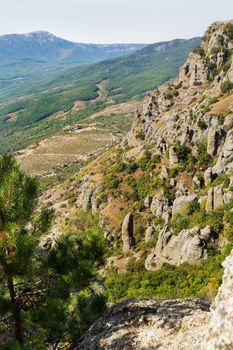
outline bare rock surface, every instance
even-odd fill
[[[223,282],[213,303],[210,308],[210,302],[202,299],[154,300],[128,300],[111,306],[91,327],[76,346],[72,347],[72,350],[150,350],[232,350],[233,348],[233,249],[231,253],[226,259],[223,264],[224,270]]]
[[[198,200],[198,197],[195,193],[194,195],[184,196],[180,196],[176,198],[173,204],[172,213],[173,216],[177,214],[182,214],[187,208],[188,204],[196,200]]]
[[[191,350],[194,343],[199,344],[205,333],[205,326],[209,317],[209,302],[201,299],[191,300],[192,299],[174,300],[135,300],[133,299],[116,304],[110,307],[104,315],[94,323],[86,334],[81,338],[80,342],[77,346],[72,348],[72,350],[131,350],[135,349],[140,350],[178,350],[182,349]]]

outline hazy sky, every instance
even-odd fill
[[[174,38],[185,38],[202,35],[206,27],[212,22],[216,20],[224,20],[233,18],[233,0],[0,0],[0,34],[13,33],[24,33],[37,30],[45,30],[67,39],[79,42],[96,42],[101,43],[124,42],[144,42],[146,43],[166,40]]]

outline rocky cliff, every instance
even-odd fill
[[[85,168],[73,179],[45,195],[42,201],[49,202],[53,196],[54,207],[57,212],[57,227],[64,226],[64,222],[75,218],[78,210],[98,216],[100,225],[103,229],[106,240],[115,247],[123,243],[123,251],[132,252],[137,243],[143,242],[148,243],[154,239],[155,245],[153,250],[149,249],[145,265],[147,269],[158,269],[166,262],[177,265],[186,262],[193,264],[208,257],[208,245],[216,241],[221,250],[229,235],[229,222],[223,220],[221,229],[216,229],[211,219],[199,221],[191,215],[196,212],[204,209],[206,217],[220,208],[225,208],[233,200],[233,76],[233,22],[216,22],[210,26],[204,36],[202,44],[190,53],[176,80],[159,87],[156,91],[148,93],[144,100],[142,113],[137,113],[131,131],[121,145],[109,151]],[[176,228],[179,216],[185,216],[186,220],[189,214],[188,224]],[[127,216],[130,216],[131,224],[127,227]]]

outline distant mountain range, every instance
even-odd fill
[[[52,34],[44,31],[39,31],[26,34],[12,34],[0,36],[0,97],[7,98],[14,96],[17,92],[24,90],[24,87],[28,87],[38,81],[49,77],[70,67],[97,62],[133,53],[141,48],[145,47],[145,44],[113,44],[105,45],[76,43],[59,38]]]
[[[91,44],[77,43],[62,39],[46,31],[39,31],[26,34],[13,34],[0,36],[0,53],[1,65],[8,61],[17,62],[24,60],[32,61],[36,63],[54,62],[62,64],[82,64],[117,57],[131,53],[147,45],[145,44],[111,44],[107,45],[103,44]]]

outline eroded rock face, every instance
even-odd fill
[[[227,172],[233,169],[233,130],[229,130],[227,134],[226,139],[221,152],[220,153],[216,164],[212,169],[213,173],[220,174],[226,172]]]
[[[201,346],[201,350],[228,350],[233,349],[233,250],[228,258],[227,257],[223,264],[224,269],[224,273],[222,285],[219,290],[217,296],[214,301],[211,307],[210,320],[207,330],[205,338]]]
[[[123,249],[123,253],[126,254],[135,246],[134,229],[134,222],[133,215],[130,213],[125,216],[122,226],[122,233]]]
[[[148,227],[145,234],[145,241],[146,243],[150,242],[153,238],[155,231],[153,226],[148,226]]]
[[[213,210],[223,206],[224,204],[229,202],[232,199],[233,195],[232,191],[230,191],[224,192],[222,186],[220,185],[213,188],[209,189],[207,196],[206,204],[205,208],[207,212],[209,212]]]
[[[147,258],[145,262],[145,266],[147,270],[159,270],[165,262],[170,264],[177,265],[184,263],[195,264],[203,259],[207,258],[206,242],[210,241],[211,233],[211,228],[207,227],[201,230],[197,227],[181,231],[177,236],[172,234],[166,227],[159,233],[158,241],[154,250]]]

